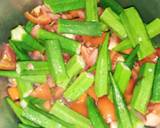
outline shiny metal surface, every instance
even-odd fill
[[[7,39],[10,35],[10,30],[18,24],[24,24],[25,20],[24,15],[23,17],[23,13],[27,10],[28,10],[32,9],[35,6],[42,3],[41,2],[40,0],[0,0],[0,43],[6,41],[7,41]]]

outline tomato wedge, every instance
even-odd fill
[[[3,70],[15,70],[16,68],[16,56],[14,52],[9,45],[10,44],[5,44],[1,47],[0,52],[0,69]]]
[[[116,120],[115,109],[113,103],[105,96],[100,98],[99,97],[97,104],[97,106],[100,111],[100,112],[107,123],[110,123]]]
[[[83,42],[88,46],[97,47],[103,43],[104,42],[106,33],[103,33],[101,37],[97,37],[87,36],[82,36]]]
[[[46,100],[51,100],[52,99],[52,95],[48,84],[42,84],[44,85],[39,85],[32,93],[31,95],[34,97]]]

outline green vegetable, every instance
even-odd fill
[[[114,78],[122,94],[123,92],[123,95],[127,87],[132,73],[129,67],[122,62],[119,62],[116,66],[114,74]]]
[[[19,128],[41,128],[39,127],[35,127],[23,124],[19,124],[18,127]]]
[[[15,71],[0,71],[0,76],[3,77],[13,78],[17,78],[21,79],[25,81],[29,81],[33,83],[42,83],[46,82],[47,78],[46,80],[46,75],[21,75],[21,76]]]
[[[124,27],[121,22],[118,15],[113,12],[110,8],[106,8],[102,15],[101,15],[100,19],[106,24],[110,27],[111,27],[111,30],[112,28],[114,32],[115,32],[123,39],[127,37],[127,34],[124,28]]]
[[[25,81],[30,81],[32,83],[43,83],[47,81],[47,76],[45,75],[21,75],[20,78],[21,79]]]
[[[101,31],[101,26],[99,22],[95,22],[87,21],[86,22],[82,21],[77,21],[69,20],[59,19],[58,22],[58,32],[61,33],[74,34],[81,35],[96,36],[101,36],[102,32]]]
[[[137,45],[129,55],[126,59],[125,64],[131,69],[132,69],[134,65],[137,60],[137,54],[139,50],[140,45]]]
[[[121,13],[120,17],[123,24],[124,25],[129,38],[132,44],[132,47],[134,47],[138,44],[140,44],[140,47],[138,52],[138,56],[139,60],[140,60],[151,54],[155,51],[152,45],[151,41],[148,36],[144,25],[138,13],[134,7],[132,7],[127,9],[122,13]]]
[[[85,10],[86,13],[86,21],[98,21],[98,11],[97,0],[86,0],[86,9],[85,7],[86,11]]]
[[[127,108],[126,104],[120,91],[117,84],[116,83],[111,73],[110,72],[110,77],[112,85],[113,97],[113,99],[116,111],[117,118],[118,122],[118,126],[121,128],[133,128],[132,125],[133,127],[131,120],[131,116],[130,118],[129,112]]]
[[[66,52],[71,54],[71,55],[75,54],[79,54],[80,52],[80,46],[81,46],[79,42],[76,41],[65,37],[52,32],[49,32],[45,30],[41,29],[40,28],[37,32],[36,37],[41,40],[53,40],[58,39],[63,52]]]
[[[82,70],[85,66],[85,63],[82,57],[78,55],[74,55],[69,61],[66,65],[67,73],[70,79],[74,78],[73,77],[78,75]]]
[[[21,61],[17,63],[16,68],[17,73],[21,75],[48,75],[49,73],[48,62],[44,61]]]
[[[109,79],[108,76],[109,78],[108,74],[109,68],[108,64],[109,62],[108,63],[109,58],[108,60],[109,57],[107,53],[108,53],[108,46],[109,38],[109,34],[107,34],[105,38],[105,40],[100,50],[98,58],[96,65],[96,69],[95,82],[95,92],[98,97],[100,97],[104,95],[108,94],[108,88],[109,90],[108,83]]]
[[[66,106],[61,102],[60,101],[56,101],[56,102],[53,106],[50,111],[50,113],[63,120],[66,122],[70,122],[69,123],[71,122],[77,126],[81,128],[88,128],[92,125],[91,124],[89,120],[78,113],[74,111]]]
[[[42,113],[38,112],[39,111],[32,109],[34,108],[28,107],[24,108],[24,111],[22,112],[22,116],[31,121],[42,127],[47,128],[65,128],[63,125],[56,121],[51,118],[48,117]]]
[[[151,102],[155,103],[160,102],[160,58],[158,58],[158,59],[155,70],[154,79],[152,93]]]
[[[94,128],[109,128],[109,127],[104,120],[99,111],[97,108],[97,107],[94,102],[94,100],[90,97],[88,97],[87,101],[88,115],[90,120],[91,120],[93,127]]]
[[[151,38],[152,38],[160,34],[160,18],[157,18],[154,20],[146,26],[147,31],[150,37]]]
[[[123,7],[116,1],[118,0],[100,0],[100,5],[104,8],[109,7],[115,12],[119,15],[123,10]]]
[[[59,13],[68,11],[73,10],[84,8],[85,8],[85,0],[44,0],[44,4],[50,8],[51,8],[54,13]]]
[[[16,80],[18,89],[19,90],[21,99],[22,99],[29,96],[33,90],[33,86],[31,82],[22,80],[22,79],[17,78]]]
[[[44,107],[44,104],[46,100],[34,97],[30,96],[29,96],[25,98],[20,102],[24,103],[22,102],[26,102],[26,104],[30,104],[35,106],[41,109],[46,110]],[[25,106],[24,105],[24,107],[25,107]]]
[[[135,113],[137,112],[131,109],[130,111],[129,109],[130,116],[132,121],[133,127],[134,128],[145,128],[144,125],[144,124],[141,119],[139,119],[137,114]]]
[[[101,31],[108,31],[109,30],[109,26],[102,22],[100,22],[101,26]]]
[[[22,50],[18,49],[14,43],[14,42],[10,40],[9,43],[11,47],[14,51],[16,54],[17,59],[23,61],[30,60],[30,57],[27,55],[28,54],[23,51],[22,53]]]
[[[74,101],[78,99],[93,83],[94,81],[94,76],[91,74],[86,72],[82,72],[78,77],[67,89],[64,93],[64,97],[69,101]]]
[[[96,70],[96,64],[94,65],[90,68],[86,71],[90,73],[91,73]]]
[[[20,77],[19,76],[16,72],[17,71],[6,71],[0,70],[0,76],[3,77],[16,78]]]
[[[150,38],[153,38],[159,34],[160,34],[160,19],[158,18],[154,20],[146,26],[146,29]],[[127,49],[132,48],[132,44],[129,39],[126,39],[124,40],[117,45],[117,46],[113,48],[113,50],[118,51],[123,51]]]
[[[12,30],[11,33],[11,40],[18,42],[20,46],[23,46],[21,47],[25,50],[32,51],[36,50],[43,51],[45,50],[43,46],[39,44],[39,42],[33,38],[25,31],[23,27],[19,25],[19,26]]]
[[[26,31],[26,32],[30,33],[32,30],[34,26],[34,24],[30,21],[28,21],[24,27],[24,28]]]
[[[69,81],[69,77],[68,77],[64,62],[61,51],[60,45],[58,40],[49,40],[47,41],[46,42],[46,49],[48,60],[48,65],[50,69],[50,72],[52,76],[52,79],[56,82],[57,86],[59,86],[65,89],[67,86]]]
[[[147,106],[149,102],[151,96],[152,88],[153,81],[154,77],[155,64],[151,63],[147,63],[143,65],[140,70],[139,79],[140,79],[137,84],[134,90],[134,91],[131,103],[132,107],[138,111],[144,114],[147,112]]]
[[[22,115],[23,109],[12,101],[11,99],[7,97],[6,99],[9,105],[12,109],[21,122],[27,125],[33,126],[34,128],[34,126],[37,127],[39,126],[35,124],[29,120],[27,120],[27,119],[22,117]]]

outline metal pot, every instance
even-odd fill
[[[23,14],[26,10],[30,10],[37,5],[41,4],[43,2],[40,0],[0,0],[0,43],[5,42],[7,42],[8,37],[10,37],[10,30],[14,27],[19,24],[23,24],[25,23],[25,19],[23,15]],[[143,20],[147,23],[154,19],[154,18],[159,17],[160,19],[160,0],[118,0],[123,7],[127,7],[133,5],[138,9],[140,13],[143,18]],[[4,99],[3,101],[2,94],[3,96],[6,88],[6,79],[2,78],[0,78],[0,128],[17,128],[17,121],[15,116],[6,103]],[[158,41],[160,44],[160,36],[153,40],[158,44]]]

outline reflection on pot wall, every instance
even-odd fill
[[[35,6],[42,3],[41,2],[40,0],[0,0],[0,43],[5,42],[3,41],[7,41],[7,39],[10,34],[10,29],[11,29],[18,24],[23,24],[25,21],[23,14],[26,10],[30,10],[31,9]]]

